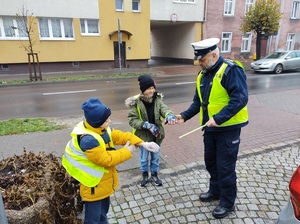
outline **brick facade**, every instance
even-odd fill
[[[203,38],[218,37],[222,41],[222,32],[232,32],[231,49],[229,52],[221,52],[221,55],[227,58],[234,59],[238,59],[242,61],[251,61],[256,51],[256,34],[252,33],[251,47],[249,52],[241,52],[242,38],[243,33],[240,30],[240,24],[245,13],[246,9],[246,0],[234,0],[235,3],[233,16],[224,15],[224,8],[225,0],[207,0],[206,19],[203,25]],[[300,49],[300,19],[291,19],[293,0],[281,0],[281,9],[284,14],[281,20],[279,30],[277,36],[267,36],[262,42],[262,50],[261,55],[264,56],[276,50],[285,50],[288,34],[291,33],[295,34],[295,38],[294,49]],[[220,42],[219,47],[222,47]]]

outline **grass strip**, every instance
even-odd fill
[[[34,132],[38,132],[40,131],[45,132],[55,130],[60,130],[66,128],[62,125],[58,125],[54,122],[50,121],[45,118],[25,118],[23,119],[15,118],[13,119],[6,120],[4,121],[0,121],[0,136],[10,135],[23,133]]]
[[[21,80],[14,80],[0,81],[0,84],[9,85],[24,84],[28,83],[43,82],[50,82],[69,81],[74,81],[91,80],[95,79],[114,78],[134,77],[137,77],[145,73],[125,73],[123,74],[109,74],[89,75],[83,75],[75,76],[77,75],[71,76],[64,76],[52,78],[43,78],[43,80],[42,81],[38,80],[37,81]],[[150,74],[151,76],[151,72],[146,74]]]

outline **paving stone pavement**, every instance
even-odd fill
[[[228,217],[218,220],[212,216],[211,211],[217,206],[217,202],[206,203],[199,200],[199,193],[207,191],[207,183],[209,176],[201,162],[195,162],[168,169],[161,170],[161,177],[163,180],[163,186],[159,187],[149,184],[144,188],[140,187],[137,181],[122,186],[111,198],[111,208],[108,215],[110,224],[116,223],[121,224],[129,223],[136,224],[146,224],[150,223],[173,224],[177,223],[200,224],[204,223],[219,224],[271,224],[275,222],[282,207],[285,206],[289,195],[288,186],[290,178],[300,161],[299,143],[296,141],[284,146],[278,146],[277,148],[258,151],[250,154],[244,155],[239,157],[236,170],[238,178],[238,193],[235,210]]]

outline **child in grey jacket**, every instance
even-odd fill
[[[177,121],[177,120],[174,114],[163,101],[163,95],[156,92],[156,85],[152,77],[148,74],[145,74],[138,77],[141,93],[130,97],[125,100],[125,105],[129,108],[128,117],[129,125],[133,128],[135,132],[134,134],[145,141],[152,141],[161,146],[163,140],[165,136],[164,127],[164,123],[168,123],[170,125],[174,125]],[[142,178],[140,185],[144,188],[150,180],[157,186],[162,186],[162,182],[158,176],[160,152],[150,152],[142,147],[140,147],[140,168],[142,172]],[[150,167],[151,177],[149,178],[149,154],[150,156]]]

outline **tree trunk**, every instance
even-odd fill
[[[259,60],[261,57],[261,35],[262,37],[261,33],[258,32],[257,34],[256,45],[256,60]]]

